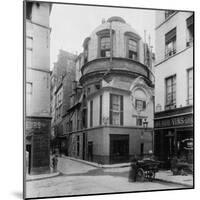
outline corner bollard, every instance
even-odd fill
[[[129,182],[136,182],[136,178],[137,166],[137,160],[135,159],[134,158],[131,162],[131,164],[129,174]]]

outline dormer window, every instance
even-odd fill
[[[83,43],[84,53],[83,51],[84,63],[85,65],[88,61],[88,46],[90,39],[90,37],[89,37],[85,38],[85,39]]]
[[[96,33],[98,37],[98,57],[110,57],[112,56],[113,48],[112,49],[113,45],[114,30],[111,31],[110,29],[106,29],[102,30]]]
[[[111,48],[110,50],[111,44],[110,45],[111,41],[110,43],[110,37],[103,37],[101,38],[100,47],[100,56],[103,57],[110,57],[110,52]]]
[[[86,46],[86,48],[84,50],[84,64],[88,62],[88,46]]]
[[[126,51],[126,57],[133,60],[137,61],[139,57],[139,52],[138,43],[140,39],[140,37],[136,34],[132,32],[127,32],[125,33]]]
[[[129,39],[128,42],[128,58],[135,60],[137,60],[137,42],[131,39]]]

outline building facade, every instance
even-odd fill
[[[26,93],[26,105],[25,109],[26,113],[25,124],[26,125],[25,132],[25,138],[26,151],[28,155],[28,159],[27,168],[29,173],[34,174],[38,173],[49,172],[50,166],[49,150],[50,140],[50,125],[51,121],[50,108],[50,37],[49,16],[51,11],[51,7],[48,3],[30,2],[25,2],[25,14],[26,18],[25,31],[25,58],[26,62],[25,65],[25,72],[26,74],[25,79],[26,85],[25,89]]]
[[[64,126],[66,114],[68,109],[69,109],[70,103],[70,97],[72,89],[72,85],[75,80],[75,61],[77,56],[63,50],[60,50],[58,56],[57,60],[54,64],[54,66],[51,75],[51,113],[52,117],[51,126],[51,134],[52,150],[59,149],[60,152],[66,153],[66,130]]]
[[[153,118],[154,100],[154,87],[153,76],[150,67],[152,62],[147,56],[148,45],[144,44],[138,33],[120,17],[111,17],[96,28],[89,37],[86,38],[83,43],[83,51],[77,59],[76,66],[76,81],[73,88],[73,93],[71,97],[71,105],[67,113],[66,127],[68,135],[68,154],[74,157],[100,163],[111,163],[126,162],[134,155],[140,156],[148,153],[153,147],[153,130],[154,122]]]
[[[155,76],[155,154],[161,160],[166,161],[175,155],[183,158],[192,163],[193,143],[193,47],[194,25],[193,20],[194,16],[192,12],[162,11],[156,11],[156,53]]]

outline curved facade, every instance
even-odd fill
[[[136,155],[140,156],[147,153],[153,148],[152,132],[153,124],[153,90],[154,86],[152,76],[152,72],[147,64],[147,60],[151,60],[147,56],[149,51],[148,46],[144,44],[138,33],[120,17],[115,16],[110,18],[95,29],[89,37],[85,38],[83,45],[83,52],[77,61],[77,80],[82,87],[82,96],[79,100],[79,104],[84,101],[77,110],[71,123],[73,128],[69,132],[73,133],[70,137],[69,154],[76,157],[101,163],[112,163],[128,161],[132,155]],[[148,123],[148,127],[144,128]]]

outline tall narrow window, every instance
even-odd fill
[[[93,125],[93,101],[91,99],[90,104],[90,127],[94,126]]]
[[[110,37],[102,37],[100,41],[100,56],[103,57],[110,57],[111,46]]]
[[[137,42],[131,39],[129,39],[128,42],[128,58],[135,60],[137,60]]]
[[[172,76],[166,79],[166,109],[171,109],[176,107],[176,76],[174,76],[176,75]]]
[[[88,45],[86,45],[84,51],[84,64],[88,62]]]
[[[187,37],[186,46],[191,46],[193,44],[194,32],[194,16],[193,15],[191,16],[186,20],[187,26]]]
[[[187,71],[188,86],[188,101],[187,99],[189,105],[193,104],[193,69],[192,68]]]
[[[102,95],[100,95],[100,105],[99,109],[100,107],[99,116],[99,124],[102,125]]]
[[[110,124],[113,125],[123,125],[123,96],[118,95],[110,94]]]
[[[173,29],[166,34],[165,35],[165,57],[169,57],[175,54],[176,52],[176,28]]]

